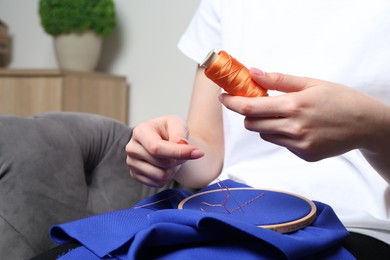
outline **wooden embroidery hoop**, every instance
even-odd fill
[[[297,199],[299,199],[308,204],[310,208],[309,213],[302,217],[294,220],[275,224],[267,225],[257,225],[259,227],[279,232],[280,233],[288,233],[296,231],[304,228],[312,224],[316,217],[317,208],[315,204],[310,200],[302,196],[293,193],[287,192],[283,192],[275,190],[271,190],[251,188],[221,188],[223,189],[210,190],[202,192],[197,193],[190,196],[181,201],[178,206],[178,209],[184,210],[186,203],[190,203],[192,199],[202,196],[207,196],[211,193],[220,192],[230,192],[238,190],[242,191],[243,190],[247,190],[265,192],[279,193],[284,195],[291,196]]]

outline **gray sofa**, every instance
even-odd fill
[[[142,185],[136,182],[130,177],[128,168],[125,161],[126,154],[124,149],[131,135],[131,128],[114,120],[96,115],[81,113],[58,112],[41,114],[29,117],[8,116],[4,115],[0,116],[0,259],[28,259],[56,246],[49,237],[49,229],[52,225],[110,211],[131,207],[134,203],[159,191]]]

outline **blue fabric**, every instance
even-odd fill
[[[317,211],[317,216],[312,225],[292,233],[284,234],[258,227],[237,218],[232,218],[227,214],[196,210],[177,210],[178,203],[192,194],[186,191],[170,189],[159,193],[141,202],[129,209],[108,213],[54,226],[51,229],[51,235],[54,241],[61,244],[73,240],[78,241],[83,245],[64,255],[59,259],[99,259],[109,257],[120,259],[211,259],[222,257],[232,259],[355,259],[350,253],[339,245],[349,234],[337,217],[330,206],[316,201]],[[248,186],[228,180],[223,182],[230,188]],[[221,188],[216,185],[212,185],[199,192]]]

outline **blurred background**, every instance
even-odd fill
[[[133,126],[143,121],[165,114],[176,114],[185,118],[187,114],[194,76],[197,64],[182,54],[177,48],[177,42],[189,23],[198,5],[201,0],[144,0],[140,1],[130,0],[115,0],[116,20],[117,24],[111,35],[104,39],[102,53],[95,71],[126,77],[129,88],[128,110],[128,125]],[[53,46],[53,37],[45,32],[41,24],[39,13],[39,0],[0,0],[0,20],[5,23],[12,41],[11,58],[7,69],[42,69],[58,68]]]

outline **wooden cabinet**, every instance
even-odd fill
[[[26,116],[42,112],[55,111],[75,111],[92,113],[107,116],[118,120],[126,124],[128,123],[128,85],[125,77],[115,76],[103,73],[70,71],[53,69],[54,70],[44,70],[36,69],[32,70],[12,69],[0,69],[0,114],[12,114]]]

